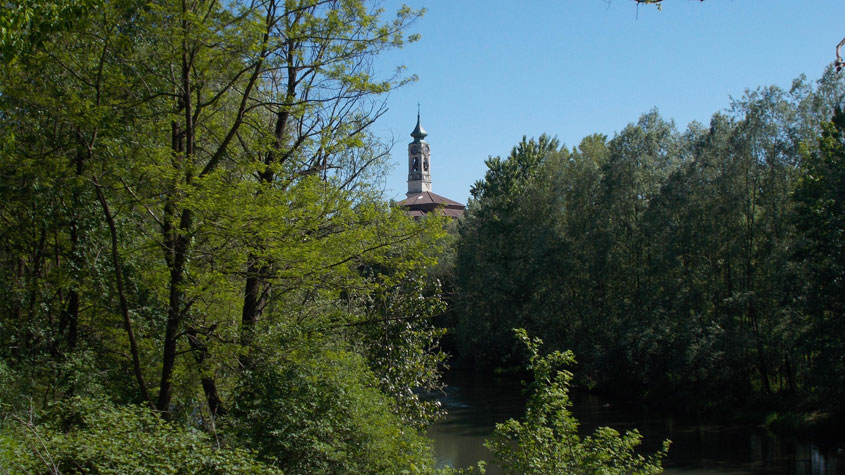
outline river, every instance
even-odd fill
[[[588,433],[600,426],[610,426],[620,431],[637,428],[643,436],[642,453],[651,453],[658,449],[665,438],[673,440],[670,452],[663,465],[666,474],[811,474],[845,474],[845,443],[800,440],[786,437],[777,437],[759,428],[747,426],[712,424],[700,421],[688,421],[673,416],[643,409],[618,406],[606,403],[588,394],[573,393],[573,414],[581,423],[582,432]],[[512,378],[498,378],[453,369],[445,377],[446,389],[439,399],[448,412],[446,417],[431,427],[428,434],[434,441],[439,466],[466,467],[480,460],[488,460],[488,474],[502,474],[501,470],[490,463],[491,455],[482,444],[492,431],[496,422],[521,417],[525,400],[520,383]]]

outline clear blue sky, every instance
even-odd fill
[[[373,128],[378,135],[398,141],[392,152],[394,167],[385,186],[387,198],[405,199],[407,147],[416,118],[417,102],[421,103],[422,121],[431,145],[433,192],[466,203],[471,185],[485,174],[484,160],[490,156],[506,156],[522,136],[554,135],[571,148],[586,135],[602,132],[610,137],[653,107],[683,130],[691,120],[707,124],[712,114],[729,106],[731,97],[740,97],[746,89],[772,84],[788,89],[793,79],[802,74],[815,81],[835,58],[835,46],[845,35],[845,0],[665,0],[662,11],[647,5],[637,7],[633,0],[422,0],[405,0],[410,6],[427,8],[427,13],[410,30],[423,36],[420,41],[379,57],[376,69],[385,72],[402,63],[420,80],[390,93],[387,112]],[[402,3],[389,0],[384,3],[388,10]]]

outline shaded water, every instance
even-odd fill
[[[640,453],[651,453],[657,450],[665,438],[672,439],[672,445],[664,466],[666,474],[834,474],[845,473],[845,442],[834,443],[814,442],[774,436],[756,427],[712,424],[700,421],[686,421],[672,416],[638,408],[630,408],[608,404],[591,395],[573,393],[573,414],[581,423],[582,433],[589,433],[599,426],[610,426],[621,431],[637,428],[643,436]],[[518,418],[522,415],[525,399],[520,382],[511,378],[497,378],[454,369],[444,378],[448,388],[439,400],[449,412],[448,416],[431,427],[428,434],[434,441],[439,466],[466,467],[480,460],[488,460],[488,474],[501,474],[501,470],[489,464],[492,456],[482,444],[492,431],[496,422],[502,422],[511,417]]]

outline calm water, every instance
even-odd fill
[[[585,434],[600,426],[610,426],[621,431],[637,428],[644,437],[642,448],[647,454],[656,451],[664,438],[672,439],[672,447],[664,463],[665,473],[670,474],[845,474],[845,437],[837,443],[817,443],[773,436],[754,427],[721,425],[682,421],[669,415],[607,404],[590,395],[573,394],[574,412]],[[520,383],[510,378],[494,378],[461,371],[451,371],[446,378],[446,393],[439,398],[450,415],[431,427],[428,434],[434,439],[436,452],[440,466],[466,467],[481,459],[490,461],[491,455],[482,445],[497,423],[522,414],[525,399]],[[488,474],[503,473],[496,467],[488,464]]]

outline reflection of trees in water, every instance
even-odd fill
[[[670,414],[662,414],[637,406],[608,403],[592,394],[572,392],[573,414],[581,423],[580,432],[586,434],[601,426],[610,426],[620,431],[638,427],[643,436],[643,451],[654,450],[665,437],[674,441],[664,464],[665,474],[685,474],[694,469],[702,473],[824,474],[845,473],[845,458],[836,452],[843,442],[826,444],[819,440],[808,442],[776,437],[751,426],[715,425],[681,419]],[[467,371],[455,370],[445,374],[446,392],[437,397],[449,414],[430,428],[428,435],[434,440],[437,457],[441,464],[459,467],[473,465],[481,456],[489,461],[490,453],[481,445],[494,429],[495,423],[523,416],[525,399],[519,379],[491,377]],[[495,466],[488,474],[500,473]]]

